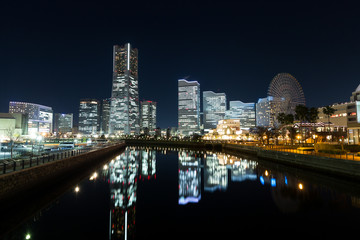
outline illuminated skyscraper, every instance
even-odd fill
[[[156,129],[156,102],[150,101],[142,101],[141,104],[141,128],[143,129],[147,128],[150,131],[152,131]]]
[[[100,134],[108,134],[109,132],[109,124],[110,112],[110,108],[111,100],[109,99],[103,99],[102,101],[100,113]]]
[[[283,112],[285,102],[284,98],[280,98],[269,96],[267,98],[263,98],[259,99],[257,104],[256,105],[256,126],[270,127],[273,128],[278,126],[279,124],[277,120],[277,117],[279,113]]]
[[[229,110],[226,111],[225,115],[225,119],[239,119],[240,121],[240,125],[241,129],[248,129],[256,126],[256,114],[255,103],[244,103],[241,101],[230,101],[229,104]]]
[[[186,135],[190,135],[194,133],[200,133],[200,84],[196,81],[188,81],[184,79],[180,79],[178,82],[178,128],[181,134]]]
[[[138,79],[138,50],[131,47],[130,43],[128,43],[123,46],[114,45],[113,50],[113,75],[111,101],[110,114],[109,132],[115,134],[134,134],[139,133],[140,128],[139,121],[139,112]]]
[[[82,134],[89,135],[93,135],[98,133],[99,129],[99,120],[100,104],[98,100],[94,99],[82,99],[81,101],[80,99],[79,116],[79,132]]]
[[[227,107],[226,102],[226,94],[224,93],[215,93],[211,91],[204,91],[203,94],[203,118],[204,130],[207,131],[207,130],[216,128],[219,120],[223,120],[225,116],[225,112]]]
[[[58,133],[56,134],[62,133],[62,134],[70,132],[72,132],[73,124],[73,114],[71,113],[67,114],[59,113],[55,113],[54,118],[54,132]]]

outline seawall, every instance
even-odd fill
[[[223,151],[233,153],[245,153],[252,154],[256,156],[260,159],[265,159],[274,162],[291,166],[304,169],[308,169],[314,171],[320,172],[324,174],[338,176],[350,179],[360,180],[360,163],[359,161],[331,158],[313,155],[292,153],[290,152],[283,152],[279,151],[267,150],[257,147],[253,146],[240,145],[234,144],[223,144]]]
[[[345,178],[351,180],[360,180],[360,161],[340,159],[304,154],[300,154],[288,152],[284,152],[269,150],[265,150],[259,147],[246,145],[222,143],[201,142],[177,141],[155,140],[138,140],[130,139],[125,142],[130,145],[149,146],[177,147],[181,148],[183,147],[193,149],[197,149],[217,151],[222,151],[231,154],[245,154],[254,156],[258,158],[294,167],[318,172],[324,174]]]
[[[67,191],[74,188],[74,185],[78,183],[83,179],[118,155],[122,153],[126,146],[124,142],[116,145],[110,146],[105,148],[64,159],[29,168],[0,176],[0,223],[0,240],[4,234],[10,232],[49,204],[50,204]]]
[[[69,176],[76,174],[78,172],[90,167],[98,164],[108,157],[120,152],[126,146],[124,142],[119,144],[114,145],[97,150],[64,159],[46,163],[38,166],[17,171],[4,175],[0,175],[0,203],[6,198],[10,198],[16,195],[39,185],[45,186],[48,185],[50,186],[53,182],[65,180]]]

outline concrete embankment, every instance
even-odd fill
[[[307,169],[329,175],[341,177],[354,180],[360,180],[360,162],[358,161],[339,159],[332,158],[315,155],[301,154],[286,152],[267,150],[254,146],[234,144],[203,142],[176,141],[154,140],[126,140],[126,143],[131,145],[148,146],[156,146],[194,149],[199,149],[217,151],[222,151],[231,154],[243,154],[252,155],[258,158],[302,169]]]
[[[67,177],[92,166],[98,164],[107,157],[118,153],[125,147],[125,143],[119,143],[121,144],[114,145],[79,155],[60,160],[47,163],[34,167],[21,170],[0,176],[0,202],[5,198],[9,198],[37,186],[51,185],[52,182],[63,180]]]
[[[24,222],[73,187],[86,177],[115,157],[124,151],[126,144],[122,143],[72,157],[52,162],[0,176],[0,223],[0,238],[14,229],[19,225]]]
[[[306,169],[319,172],[330,175],[340,176],[345,178],[352,179],[360,180],[360,162],[358,161],[331,158],[314,155],[292,153],[290,152],[284,152],[268,150],[253,146],[240,145],[232,144],[223,144],[223,151],[235,154],[238,153],[245,153],[252,154],[256,156],[260,159],[265,159],[274,162],[291,166],[299,168]]]

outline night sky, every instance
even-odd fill
[[[139,50],[139,100],[155,100],[158,104],[158,125],[162,128],[177,126],[177,79],[186,77],[199,82],[201,91],[209,90],[226,93],[228,100],[240,100],[244,102],[257,102],[258,98],[266,97],[269,83],[277,73],[288,72],[297,78],[303,88],[307,105],[317,107],[348,101],[351,94],[360,83],[360,10],[356,4],[331,1],[321,3],[301,1],[253,1],[208,1],[204,2],[186,1],[121,1],[77,2],[55,1],[44,2],[34,1],[12,1],[2,2],[0,8],[0,112],[8,112],[9,101],[22,101],[51,106],[55,112],[74,113],[77,122],[79,102],[80,98],[94,98],[101,99],[110,97],[112,80],[112,45],[117,44],[122,45],[129,42]]]

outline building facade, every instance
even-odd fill
[[[283,108],[284,100],[285,99],[268,96],[267,98],[263,98],[259,99],[257,104],[256,105],[256,126],[269,127],[274,128],[279,126],[279,124],[277,120],[277,115],[282,112],[283,112],[284,106]]]
[[[191,135],[195,133],[200,133],[200,84],[196,81],[188,81],[184,79],[180,79],[178,82],[178,129],[181,135]]]
[[[139,118],[140,120],[139,107],[138,75],[138,50],[131,47],[130,43],[128,43],[123,46],[115,45],[113,48],[113,74],[112,85],[111,104],[110,111],[109,132],[113,134],[135,134],[139,133],[140,127]]]
[[[55,113],[54,116],[54,128],[53,130],[57,135],[72,132],[73,124],[73,113],[63,114],[65,113]]]
[[[38,104],[23,102],[17,102],[11,101],[9,104],[9,113],[19,113],[28,115],[28,134],[31,135],[41,133],[50,134],[53,130],[53,111],[51,107],[46,106]]]
[[[225,93],[215,93],[212,91],[204,91],[203,94],[203,117],[204,131],[207,132],[211,129],[213,129],[217,127],[218,121],[224,119],[225,115],[225,112],[227,108],[226,95]]]
[[[4,141],[5,140],[9,140],[14,137],[17,136],[27,135],[28,120],[28,116],[27,114],[15,113],[0,113],[0,142]]]
[[[156,107],[156,102],[150,101],[141,101],[141,128],[142,130],[146,129],[151,132],[155,130],[156,128],[156,111],[157,105]]]
[[[111,99],[107,98],[109,99],[103,99],[101,104],[100,117],[100,134],[108,134],[109,132],[110,111],[111,105]]]
[[[339,127],[344,128],[346,128],[348,124],[348,110],[349,106],[355,105],[351,102],[346,102],[348,103],[343,103],[335,104],[331,105],[331,107],[336,110],[335,111],[328,119],[328,116],[323,113],[323,109],[326,107],[322,107],[318,108],[319,112],[317,122],[322,122],[326,124],[331,123],[332,125],[332,129],[335,125],[338,129]]]
[[[98,100],[94,99],[82,99],[81,101],[80,99],[79,114],[79,124],[78,128],[79,133],[86,135],[94,135],[98,133],[100,124],[99,121],[100,104]]]
[[[316,122],[323,122],[324,124],[325,131],[334,132],[341,132],[339,131],[347,132],[347,139],[344,140],[351,144],[360,144],[360,84],[350,97],[350,102],[342,103],[337,103],[329,106],[336,110],[331,116],[327,117],[323,112],[324,107],[319,108],[319,117]],[[319,129],[319,131],[323,131],[323,129]]]
[[[256,110],[255,103],[244,103],[241,101],[230,101],[229,104],[229,108],[230,109],[225,112],[225,119],[239,119],[240,123],[241,129],[245,129],[247,130],[256,126]]]
[[[360,142],[360,84],[355,90],[350,97],[351,102],[347,104],[347,129],[348,143],[351,144],[359,144]]]

